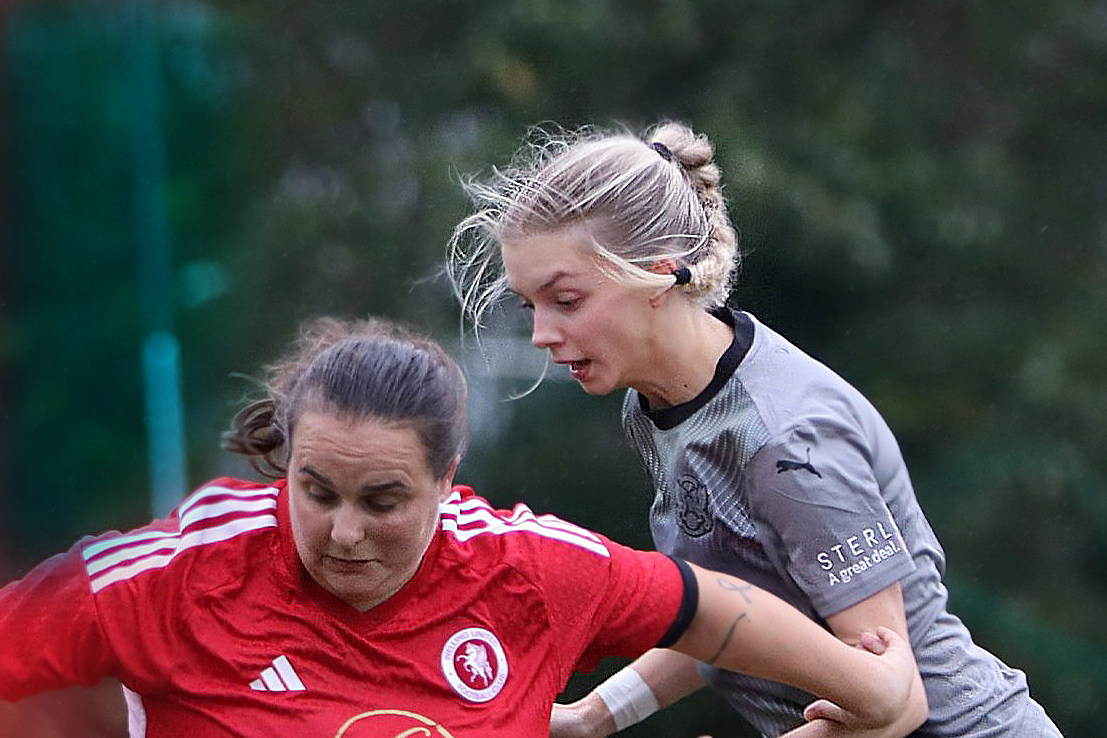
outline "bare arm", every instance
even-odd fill
[[[663,708],[703,685],[693,658],[727,669],[793,685],[823,698],[808,708],[809,723],[787,734],[791,738],[903,738],[926,719],[926,703],[914,659],[905,637],[906,627],[897,585],[893,592],[899,598],[902,628],[864,628],[867,618],[837,617],[843,637],[882,656],[846,644],[782,600],[738,578],[693,567],[700,591],[697,615],[674,649],[687,655],[682,659],[655,649],[632,664]],[[602,699],[594,691],[575,704],[554,706],[550,738],[603,738],[616,732],[616,724]],[[894,598],[890,604],[879,595],[865,607],[858,605],[853,614],[894,612]]]
[[[925,720],[928,709],[923,683],[916,667],[912,676],[908,706],[896,721],[880,730],[850,730],[855,726],[850,715],[825,700],[814,702],[805,712],[805,716],[813,722],[787,734],[789,738],[833,738],[847,735],[868,738],[880,738],[903,735]],[[883,627],[894,631],[907,641],[908,635],[901,585],[897,583],[874,595],[828,618],[828,624],[836,635],[846,643],[857,645],[861,642],[862,634]]]
[[[699,609],[691,625],[673,648],[709,664],[796,686],[832,702],[847,711],[852,727],[888,729],[887,736],[905,736],[925,719],[925,699],[919,715],[918,696],[912,688],[919,676],[910,647],[903,636],[888,628],[876,630],[888,647],[881,657],[842,642],[781,599],[738,578],[693,567],[700,589]]]
[[[666,649],[652,649],[630,665],[641,674],[653,692],[661,708],[668,707],[704,686],[704,682],[699,672],[696,660],[682,653]]]
[[[668,707],[704,685],[694,659],[684,654],[666,649],[652,649],[625,668],[632,669],[639,674],[655,698],[659,708]],[[596,689],[577,701],[569,704],[555,704],[551,717],[551,738],[604,738],[616,732],[617,726],[610,711]]]

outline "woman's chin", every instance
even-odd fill
[[[617,387],[594,376],[591,376],[583,380],[578,379],[577,381],[582,390],[591,395],[596,396],[604,396],[614,391]]]

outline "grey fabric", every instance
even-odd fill
[[[654,543],[662,552],[741,577],[776,594],[819,622],[901,581],[910,635],[930,703],[930,715],[919,736],[1020,736],[1023,716],[1030,702],[1025,676],[974,644],[965,626],[946,611],[947,593],[942,583],[944,553],[917,501],[897,441],[876,409],[852,386],[747,313],[728,312],[718,315],[735,327],[735,343],[720,362],[714,382],[689,405],[652,412],[635,390],[628,392],[623,409],[624,428],[654,481],[655,496],[650,515]],[[704,677],[758,730],[773,737],[802,723],[802,708],[814,698],[790,687],[704,666]]]

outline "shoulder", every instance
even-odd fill
[[[80,550],[92,591],[96,593],[124,582],[137,586],[168,576],[188,574],[191,580],[201,582],[208,577],[196,577],[198,564],[206,564],[207,574],[219,576],[236,569],[234,555],[227,555],[230,550],[244,550],[258,542],[257,533],[276,529],[279,487],[262,485],[229,478],[219,478],[201,487],[184,500],[168,517],[127,533],[111,533],[82,543]]]
[[[831,368],[808,354],[777,332],[750,316],[754,323],[755,337],[746,362],[742,364],[737,375],[743,389],[758,408],[772,435],[784,435],[794,426],[818,422],[854,426],[860,421],[869,422],[877,412],[868,399],[855,387]]]
[[[510,510],[496,509],[466,487],[458,486],[441,508],[441,530],[458,559],[471,569],[508,567],[545,592],[547,598],[580,604],[598,592],[621,592],[657,577],[680,581],[679,569],[668,556],[655,552],[638,551],[551,514],[537,514],[524,504],[517,504]]]
[[[662,554],[635,550],[553,515],[535,513],[525,504],[517,504],[510,510],[497,510],[467,488],[459,487],[442,507],[441,524],[444,539],[454,558],[468,570],[485,572],[510,570],[544,593],[546,601],[582,603],[590,598],[603,598],[614,592],[636,591],[641,582],[679,575],[671,560]]]
[[[526,558],[540,551],[578,552],[584,555],[605,558],[610,557],[610,543],[603,536],[549,514],[536,514],[526,504],[518,503],[510,510],[496,509],[488,501],[474,493],[471,488],[459,485],[455,487],[450,497],[440,507],[441,530],[459,547],[475,550],[485,549],[494,550],[503,555],[511,555]]]
[[[783,335],[747,312],[740,314],[752,323],[753,331],[751,347],[741,368],[744,382],[748,384],[752,379],[765,380],[771,379],[770,370],[785,366],[791,370],[800,372],[798,378],[801,382],[822,383],[845,382],[827,366],[807,353]],[[788,378],[787,385],[794,385],[797,377]]]

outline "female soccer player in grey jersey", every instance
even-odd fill
[[[486,311],[511,290],[533,314],[533,340],[593,395],[628,387],[623,414],[625,429],[652,477],[656,492],[650,518],[655,543],[661,551],[745,577],[789,601],[848,642],[879,625],[909,635],[931,711],[918,735],[1003,738],[1061,735],[1029,693],[1025,675],[974,644],[965,626],[945,608],[944,554],[915,497],[897,442],[880,415],[856,389],[750,315],[725,306],[736,268],[738,239],[728,217],[712,143],[681,124],[665,123],[640,138],[627,132],[587,130],[530,141],[507,169],[498,170],[491,181],[466,184],[476,210],[458,225],[450,244],[448,270],[464,310],[478,329]],[[705,677],[763,735],[774,736],[802,724],[808,696],[778,684],[704,667],[669,652],[650,652],[579,702],[555,709],[552,736],[606,736],[699,687]],[[827,706],[807,716],[836,717]]]

